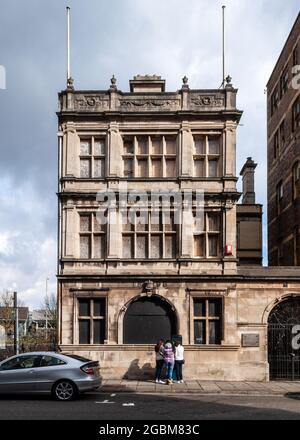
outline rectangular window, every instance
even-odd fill
[[[274,159],[278,158],[279,156],[279,132],[277,131],[274,136],[273,142],[274,144]]]
[[[293,51],[293,66],[299,65],[298,64],[298,46],[297,44]]]
[[[297,161],[293,167],[293,200],[296,200],[298,196],[299,192],[299,188],[300,172],[300,165]]]
[[[286,125],[285,120],[283,120],[280,126],[279,133],[280,131],[280,146],[281,150],[285,145],[286,135]]]
[[[300,243],[299,228],[297,225],[294,229],[293,238],[294,256],[294,265],[297,266],[299,265],[300,257]]]
[[[105,140],[93,136],[84,140],[83,137],[80,141],[80,178],[105,178]]]
[[[162,177],[162,163],[161,159],[152,159],[151,164],[152,162],[152,172],[151,176],[154,177]]]
[[[166,177],[168,177],[172,178],[176,177],[176,159],[169,158],[167,159],[166,160]]]
[[[209,170],[208,177],[212,177],[213,178],[218,177],[218,160],[214,159],[210,159],[209,162]]]
[[[82,319],[79,322],[79,344],[90,344],[90,320]]]
[[[283,198],[284,194],[283,189],[283,182],[281,181],[277,186],[277,213],[280,214],[282,210],[283,204]]]
[[[80,259],[101,259],[105,258],[106,254],[106,225],[99,223],[96,213],[84,213],[80,214],[80,229],[79,233],[80,247]]]
[[[300,97],[298,97],[293,106],[292,111],[292,126],[293,132],[297,130],[300,126]]]
[[[125,158],[127,159],[124,159],[124,176],[128,178],[130,178],[134,177],[134,163],[133,159],[129,158]]]
[[[280,79],[280,94],[282,98],[288,89],[288,83],[289,77],[288,68],[286,68],[282,75]]]
[[[194,135],[194,177],[215,178],[220,177],[220,168],[221,146],[221,136],[211,135]]]
[[[194,161],[194,177],[205,177],[205,160],[203,159],[195,158]]]
[[[195,220],[194,225],[194,258],[215,258],[220,257],[221,253],[221,212],[206,212],[204,215],[204,224],[201,232],[200,227]]]
[[[92,299],[79,299],[78,302],[79,340],[79,344],[103,344],[106,338],[106,298],[94,298]]]
[[[217,345],[221,344],[222,334],[222,299],[194,298],[194,343],[202,345]]]
[[[277,85],[272,95],[271,96],[271,117],[277,109],[279,104],[279,92],[278,87]]]
[[[174,222],[174,213],[164,212],[160,210],[158,215],[157,211],[150,211],[146,210],[141,213],[137,212],[133,217],[126,217],[127,224],[123,223],[123,258],[128,259],[176,259],[176,226]],[[123,216],[129,216],[128,211],[124,210]]]
[[[177,167],[176,136],[133,136],[130,138],[124,136],[123,143],[123,153],[124,177],[148,178],[160,178],[164,177],[169,178],[176,178],[177,174]]]

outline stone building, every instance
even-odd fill
[[[269,265],[288,266],[300,265],[300,148],[300,33],[300,14],[299,14],[275,66],[267,86],[268,104],[268,199]]]
[[[236,206],[241,194],[237,191],[236,162],[236,130],[242,114],[236,104],[237,91],[228,77],[225,89],[191,90],[185,77],[180,91],[165,92],[165,81],[157,76],[137,76],[130,83],[130,92],[120,92],[113,77],[109,91],[76,91],[70,79],[67,89],[59,94],[59,253],[58,284],[59,306],[59,342],[62,349],[100,360],[103,377],[134,378],[153,374],[154,363],[153,344],[160,338],[182,337],[185,348],[185,378],[232,380],[266,380],[270,377],[279,377],[290,374],[291,369],[288,354],[284,372],[279,371],[277,356],[285,354],[287,344],[277,345],[282,339],[275,326],[295,310],[300,292],[300,271],[289,269],[278,271],[261,267],[261,206],[255,204],[254,185],[254,162],[249,158],[242,171],[244,182],[243,204]],[[237,219],[240,234],[249,234],[246,238],[237,237]],[[163,197],[171,194],[169,205],[165,205]],[[157,196],[155,207],[152,203],[153,194]]]

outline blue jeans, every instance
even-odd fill
[[[156,367],[155,378],[156,380],[160,380],[161,378],[162,369],[164,365],[164,360],[156,360]]]
[[[174,362],[166,362],[166,366],[167,372],[166,376],[167,380],[172,380],[173,371],[174,367]]]

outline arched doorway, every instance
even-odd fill
[[[129,306],[125,314],[123,322],[123,344],[154,344],[160,339],[171,339],[172,335],[177,334],[177,321],[176,314],[171,305],[158,296],[154,296],[150,297],[140,297],[133,301]]]
[[[279,303],[271,312],[268,319],[268,359],[270,367],[270,379],[277,380],[300,380],[300,350],[294,348],[292,343],[294,336],[293,329],[295,325],[300,325],[300,298],[290,298]]]

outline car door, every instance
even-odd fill
[[[66,362],[59,358],[51,355],[43,355],[41,359],[40,366],[36,370],[36,374],[37,392],[50,392],[54,383],[58,380],[64,378],[65,374],[63,371],[66,368],[67,364]]]
[[[40,365],[41,356],[37,355],[21,355],[11,359],[3,363],[0,367],[0,393],[11,393],[36,392],[36,368]]]

